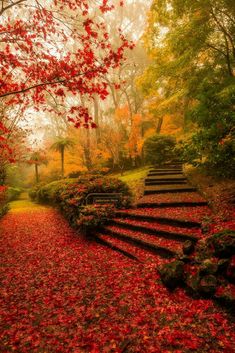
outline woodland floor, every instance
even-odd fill
[[[102,353],[109,352],[119,353],[123,352],[136,353],[184,353],[191,352],[204,353],[235,352],[235,326],[230,317],[210,299],[193,299],[187,296],[181,288],[171,293],[161,283],[155,266],[167,260],[143,252],[144,262],[140,263],[100,245],[84,239],[73,230],[56,210],[34,205],[27,201],[21,200],[13,204],[13,208],[0,222],[1,283],[0,294],[0,352],[34,353]]]

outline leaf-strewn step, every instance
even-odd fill
[[[157,208],[138,208],[135,210],[126,210],[125,212],[131,213],[134,212],[140,214],[138,215],[147,214],[148,216],[161,217],[168,217],[173,218],[177,220],[181,220],[183,219],[189,221],[202,222],[205,217],[209,218],[212,214],[212,212],[209,208],[208,206],[203,206],[199,207],[195,206],[197,207],[179,207],[171,208],[173,207]]]
[[[146,186],[151,185],[151,186],[156,185],[183,185],[187,184],[187,180],[177,180],[165,181],[153,180],[149,179],[151,180],[146,179],[145,182],[145,184]]]
[[[180,252],[183,244],[175,240],[157,237],[154,235],[143,234],[142,232],[132,231],[134,230],[124,229],[114,225],[110,225],[104,227],[104,232],[109,234],[113,236],[134,244],[137,246],[139,246],[155,252],[162,256],[172,257],[176,255],[179,250]]]
[[[120,217],[125,218],[151,222],[157,222],[160,224],[173,225],[173,226],[189,228],[201,228],[201,223],[198,221],[187,220],[183,219],[183,218],[182,214],[178,215],[179,218],[175,218],[171,216],[172,210],[171,211],[169,216],[167,217],[165,213],[161,213],[159,217],[159,215],[155,215],[154,211],[156,211],[156,209],[151,210],[153,209],[148,210],[144,209],[143,210],[139,209],[135,209],[131,210],[119,211],[116,212],[116,216],[120,218]]]
[[[159,175],[155,175],[154,173],[152,174],[148,174],[148,175],[145,180],[150,180],[148,179],[155,180],[180,180],[184,179],[182,180],[187,180],[185,176],[182,174],[176,173],[178,174],[170,175],[164,175],[166,176]]]
[[[208,203],[206,201],[194,202],[183,201],[175,202],[151,202],[145,201],[143,202],[139,202],[137,205],[138,208],[159,208],[174,207],[178,207],[176,208],[183,207],[198,207],[207,206]]]
[[[180,161],[176,161],[174,162],[166,163],[159,165],[153,165],[152,167],[160,168],[169,167],[183,166],[183,163]]]
[[[173,193],[167,193],[156,195],[146,195],[142,197],[139,201],[140,202],[168,202],[170,203],[175,202],[205,202],[205,200],[201,195],[196,192],[182,192],[180,193],[177,192]]]
[[[174,178],[173,177],[169,177],[163,178],[158,176],[154,176],[152,177],[147,177],[145,180],[145,182],[152,181],[160,181],[158,182],[164,181],[168,182],[175,181],[187,181],[187,179],[183,176],[178,176]]]
[[[128,251],[127,247],[126,246],[124,250],[122,245],[122,247],[121,247],[114,243],[113,238],[108,236],[106,237],[103,235],[97,234],[93,234],[93,238],[100,244],[108,247],[115,251],[116,251],[133,260],[139,261],[139,260],[133,252],[134,251]],[[109,238],[111,239],[106,239]]]
[[[175,239],[179,241],[183,242],[187,240],[191,240],[195,242],[201,237],[201,230],[196,229],[184,228],[179,228],[175,226],[171,226],[162,224],[156,222],[152,222],[136,220],[125,218],[126,219],[120,218],[116,218],[112,220],[112,224],[122,228],[130,229],[142,232],[145,234],[149,234],[170,239]]]
[[[119,252],[123,253],[124,256],[127,256],[131,258],[136,259],[142,262],[154,262],[155,266],[158,264],[158,260],[159,258],[161,265],[163,260],[163,259],[156,254],[145,249],[143,249],[130,243],[118,238],[114,238],[113,236],[107,234],[103,234],[100,232],[101,233],[97,233],[94,235],[100,239],[100,240],[104,241],[103,245],[105,245]],[[165,261],[170,261],[166,259]],[[109,243],[107,244],[104,243]]]
[[[144,195],[161,194],[170,193],[174,193],[191,192],[195,192],[197,189],[194,187],[190,186],[186,184],[187,185],[178,185],[180,186],[174,185],[170,185],[164,186],[158,185],[150,186],[146,187],[144,191]]]
[[[156,175],[162,176],[167,175],[165,176],[170,175],[177,175],[175,174],[183,175],[183,172],[171,171],[151,171],[147,174],[150,175],[154,175],[158,176]]]
[[[177,172],[181,173],[183,172],[182,168],[152,168],[148,171],[151,172],[172,172],[179,173]]]

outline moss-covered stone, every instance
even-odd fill
[[[198,242],[195,249],[195,257],[196,261],[201,262],[209,258],[213,257],[214,252],[214,248],[211,243],[209,245],[206,239],[203,239],[199,241]]]
[[[229,265],[229,259],[220,259],[218,262],[218,274],[220,275],[224,275],[226,273],[228,265]]]
[[[185,255],[189,255],[193,253],[194,249],[194,245],[192,241],[188,240],[184,242],[183,246],[182,250],[183,248],[183,252]]]
[[[208,246],[212,245],[214,249],[214,255],[220,258],[227,258],[233,255],[235,255],[235,231],[231,230],[225,230],[218,233],[213,234],[208,240],[207,242]]]
[[[212,295],[216,292],[217,280],[215,276],[211,275],[206,275],[202,277],[199,284],[199,291],[204,294],[211,295]]]
[[[235,295],[234,288],[232,288],[232,285],[228,284],[224,285],[219,287],[218,288],[215,294],[215,298],[221,302],[221,303],[226,304],[229,306],[229,309],[234,312],[235,308]]]
[[[205,259],[201,264],[199,270],[200,268],[200,274],[205,275],[215,275],[218,270],[218,264],[211,259]]]
[[[183,252],[176,258],[178,260],[164,266],[163,267],[160,272],[163,283],[170,288],[174,288],[183,282],[186,286],[189,293],[195,297],[209,297],[223,301],[234,305],[234,287],[231,287],[235,281],[235,231],[231,230],[225,230],[200,240],[197,244],[193,253],[193,244],[189,241],[185,242],[183,246]],[[226,287],[226,290],[222,291],[216,289]],[[188,272],[184,273],[184,268]],[[182,266],[184,262],[186,266]]]
[[[162,281],[168,288],[173,289],[177,287],[179,285],[183,283],[184,277],[184,264],[182,261],[176,260],[164,265],[159,268],[158,271],[161,277]]]
[[[228,265],[226,273],[227,278],[232,282],[235,283],[235,256],[232,256]]]
[[[189,276],[187,279],[186,283],[189,289],[194,292],[198,292],[199,288],[199,286],[201,278],[199,272],[198,270],[198,272],[194,274]]]

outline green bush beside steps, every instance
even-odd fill
[[[113,204],[102,205],[87,205],[86,201],[87,197],[90,193],[120,193],[121,195],[119,202],[114,206],[117,208],[126,208],[131,205],[132,197],[129,187],[123,182],[118,179],[106,177],[102,177],[95,175],[83,175],[76,179],[65,179],[47,184],[37,184],[34,188],[30,190],[29,195],[35,202],[45,203],[57,206],[72,226],[77,227],[89,226],[89,228],[96,227],[103,224],[111,218],[115,213]]]

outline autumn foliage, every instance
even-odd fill
[[[106,0],[92,2],[88,0],[50,1],[42,4],[37,1],[29,2],[23,0],[13,2],[4,0],[0,14],[1,21],[0,30],[1,41],[0,54],[0,66],[1,70],[0,85],[0,97],[5,106],[18,106],[22,111],[33,103],[35,108],[47,109],[47,96],[52,96],[62,104],[68,96],[73,97],[72,102],[67,106],[66,118],[76,126],[95,127],[87,108],[81,103],[81,96],[85,95],[91,98],[94,94],[103,99],[108,95],[107,86],[104,76],[111,70],[117,68],[123,58],[125,49],[134,47],[119,31],[119,41],[113,46],[109,39],[109,33],[105,23],[105,14],[110,11],[114,11],[114,7]],[[9,146],[6,140],[7,128],[7,117],[0,121],[0,147],[10,153]]]
[[[93,242],[88,242],[74,232],[56,211],[47,209],[42,211],[20,212],[9,214],[0,223],[1,237],[0,246],[5,265],[2,277],[4,286],[0,290],[1,315],[0,332],[1,345],[3,352],[37,353],[41,351],[53,353],[59,352],[70,353],[91,353],[110,352],[121,353],[127,349],[133,353],[191,352],[226,353],[234,353],[234,325],[218,307],[211,300],[203,299],[195,300],[187,296],[181,288],[171,294],[161,283],[155,267],[167,261],[138,249],[146,264],[136,262]]]

